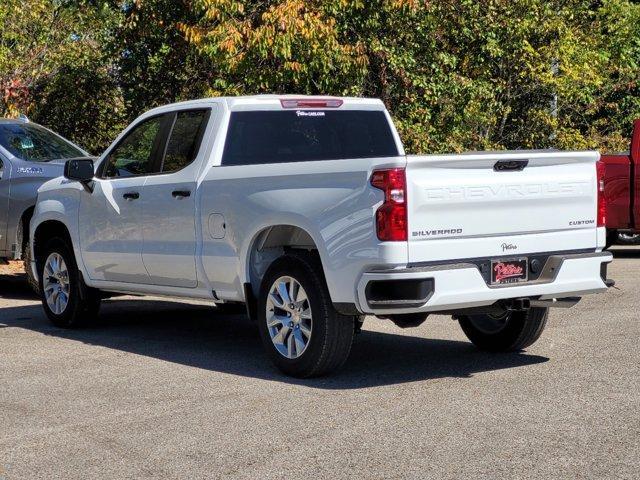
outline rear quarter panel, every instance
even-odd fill
[[[384,198],[382,192],[368,185],[373,168],[403,166],[406,162],[404,157],[383,159],[365,159],[243,166],[219,166],[210,169],[201,186],[200,209],[203,234],[202,256],[203,268],[212,287],[220,297],[229,299],[241,295],[243,284],[249,281],[249,257],[251,249],[259,233],[272,226],[289,225],[298,227],[306,231],[314,241],[319,251],[332,300],[336,302],[354,303],[356,294],[356,280],[362,271],[377,265],[407,265],[407,250],[405,242],[381,242],[377,239],[373,214]],[[211,215],[222,215],[226,224],[225,237],[215,240],[208,232],[208,220]]]

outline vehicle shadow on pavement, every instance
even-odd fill
[[[28,285],[26,276],[23,272],[19,274],[5,275],[0,275],[0,298],[4,299],[19,300],[28,300],[30,299],[37,300],[38,296],[32,291]]]
[[[469,342],[433,339],[365,330],[357,336],[348,362],[342,370],[328,377],[318,379],[298,380],[281,375],[264,355],[256,327],[243,315],[230,316],[217,313],[214,307],[181,303],[172,301],[113,299],[104,302],[99,319],[93,326],[76,330],[64,330],[52,326],[46,318],[40,305],[0,308],[0,324],[36,331],[48,335],[146,356],[202,369],[323,389],[356,389],[448,377],[464,378],[482,372],[519,367],[546,362],[549,358],[525,353],[489,354],[477,351]]]
[[[640,258],[640,248],[617,248],[613,247],[608,250],[613,256],[614,258],[635,259]]]

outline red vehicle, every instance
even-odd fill
[[[618,234],[633,235],[640,235],[640,118],[634,122],[634,127],[629,152],[616,154],[603,154],[600,161],[605,165],[604,178],[605,186],[606,212],[607,246],[618,240]]]

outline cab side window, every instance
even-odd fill
[[[158,147],[159,136],[163,120],[163,116],[157,116],[144,121],[134,128],[109,154],[106,161],[103,177],[107,178],[128,177],[141,175],[145,175],[151,172],[154,154]]]
[[[170,134],[160,172],[169,173],[178,171],[191,164],[197,155],[206,126],[209,115],[209,110],[192,110],[188,111],[177,112]]]

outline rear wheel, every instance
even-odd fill
[[[470,341],[479,348],[484,350],[505,352],[522,350],[536,342],[540,336],[546,325],[548,314],[548,308],[533,308],[527,311],[514,311],[496,315],[490,314],[465,315],[458,318],[463,331]]]
[[[355,317],[342,315],[334,309],[322,272],[320,264],[314,256],[305,252],[288,254],[276,260],[269,268],[264,277],[259,297],[258,316],[258,325],[263,344],[270,359],[286,374],[303,378],[323,375],[335,370],[344,364],[350,352],[355,329]]]
[[[66,328],[80,327],[96,317],[99,310],[101,299],[98,291],[90,288],[85,285],[78,270],[72,250],[64,239],[58,238],[52,238],[46,245],[39,267],[40,285],[40,295],[45,312],[53,324],[59,327]]]

